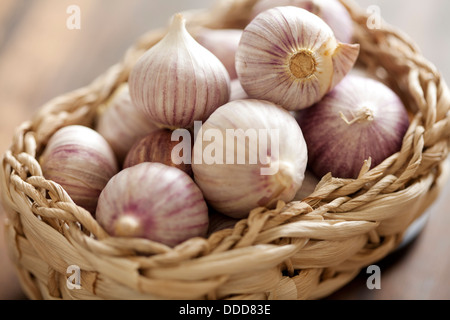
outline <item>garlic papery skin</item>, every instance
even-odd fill
[[[242,86],[250,98],[270,101],[279,105],[290,111],[300,110],[311,106],[322,99],[353,67],[359,55],[359,44],[346,44],[337,41],[331,29],[321,18],[306,10],[298,7],[287,6],[274,8],[263,12],[250,22],[244,30],[236,55],[236,69]]]
[[[125,159],[123,167],[124,168],[130,167],[145,162],[156,162],[175,167],[185,172],[190,176],[192,176],[192,169],[190,163],[179,163],[175,160],[172,160],[172,154],[177,145],[185,142],[183,141],[179,142],[178,140],[173,138],[173,131],[166,129],[160,129],[150,133],[139,140],[132,146]],[[187,155],[181,154],[181,159]],[[184,153],[184,149],[179,151]],[[189,160],[191,154],[189,152]],[[191,144],[189,149],[192,149]]]
[[[350,43],[353,41],[354,33],[354,28],[353,21],[349,12],[341,2],[337,0],[262,0],[257,2],[257,3],[253,8],[251,17],[254,18],[259,14],[269,9],[280,6],[293,6],[305,9],[321,18],[329,25],[338,41],[345,43]]]
[[[122,170],[110,180],[100,195],[96,213],[96,218],[99,223],[111,236],[145,238],[172,247],[184,241],[194,237],[206,237],[209,223],[208,208],[201,192],[192,179],[181,170],[159,163],[146,162]]]
[[[133,103],[145,113],[149,118],[163,127],[171,129],[192,127],[194,121],[205,121],[215,109],[228,102],[230,94],[230,78],[228,72],[222,62],[213,54],[197,42],[186,29],[186,22],[181,14],[175,14],[168,32],[163,39],[145,53],[134,66],[129,76],[130,93]]]
[[[221,213],[233,218],[239,219],[247,217],[251,210],[258,207],[273,208],[279,200],[288,202],[292,200],[303,182],[307,161],[307,153],[306,144],[299,126],[292,115],[284,109],[270,102],[261,100],[248,99],[232,101],[221,107],[214,112],[197,133],[194,145],[192,165],[195,181],[202,191],[210,207]]]
[[[40,162],[44,177],[61,185],[76,204],[84,208],[94,215],[99,195],[111,177],[115,175],[119,170],[116,158],[112,149],[104,138],[94,130],[85,126],[71,125],[60,129],[52,135],[40,159]]]
[[[309,167],[319,178],[331,172],[332,176],[338,178],[357,178],[366,160],[371,160],[371,168],[375,167],[387,158],[400,150],[410,122],[407,110],[395,92],[381,82],[372,79],[351,74],[346,77],[336,88],[324,97],[322,101],[310,108],[297,112],[296,117],[304,134],[308,146],[309,160]]]
[[[120,164],[122,164],[127,154],[131,148],[139,139],[152,132],[159,129],[157,125],[146,117],[146,115],[132,103],[130,96],[128,82],[119,87],[109,101],[103,106],[102,111],[99,115],[96,125],[95,130],[101,134],[108,142],[115,153]]]
[[[225,66],[229,74],[231,80],[236,79],[237,75],[235,65],[235,56],[243,30],[239,29],[217,29],[201,28],[195,37],[198,42],[216,56]]]

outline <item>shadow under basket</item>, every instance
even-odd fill
[[[450,96],[448,88],[436,68],[423,57],[413,41],[403,33],[384,22],[376,30],[367,27],[368,14],[353,2],[342,1],[352,15],[355,27],[355,42],[362,45],[358,65],[393,89],[401,98],[411,114],[411,124],[405,136],[401,150],[374,168],[363,164],[359,179],[338,179],[328,175],[322,177],[314,192],[304,200],[278,204],[275,209],[254,208],[246,219],[241,220],[232,228],[215,232],[207,238],[193,238],[173,248],[144,239],[110,237],[87,211],[75,205],[62,187],[44,178],[38,159],[51,135],[61,127],[78,124],[94,127],[98,109],[128,77],[130,70],[140,56],[163,37],[167,29],[163,28],[146,33],[125,53],[124,58],[87,86],[55,98],[42,107],[33,119],[21,125],[14,136],[11,147],[3,154],[0,173],[1,192],[7,216],[5,233],[10,257],[15,265],[22,286],[29,299],[320,299],[326,297],[351,281],[363,268],[380,260],[395,250],[402,242],[407,229],[426,212],[448,180],[448,151],[450,143]],[[256,0],[223,0],[208,9],[184,12],[188,27],[193,33],[198,27],[221,28],[245,28]],[[78,272],[81,280],[79,289],[74,289],[67,283]]]

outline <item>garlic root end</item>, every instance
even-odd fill
[[[290,58],[289,67],[291,72],[296,78],[300,79],[304,79],[309,77],[314,74],[316,70],[317,64],[316,60],[314,58],[313,53],[308,50],[302,50],[295,54]]]

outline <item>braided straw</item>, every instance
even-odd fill
[[[89,213],[76,205],[62,187],[44,178],[38,159],[50,136],[59,128],[73,124],[94,125],[97,110],[128,77],[131,68],[140,56],[163,37],[167,29],[153,30],[143,36],[126,53],[122,61],[112,67],[88,86],[53,99],[41,108],[37,116],[19,127],[7,152],[3,155],[0,173],[1,190],[7,216],[6,233],[9,254],[15,264],[24,292],[32,299],[317,299],[329,295],[352,280],[363,268],[383,258],[399,245],[407,228],[434,202],[447,178],[446,160],[450,143],[450,93],[436,68],[424,59],[417,47],[406,35],[383,22],[379,29],[367,28],[368,15],[352,2],[345,0],[345,4],[354,19],[356,31],[356,41],[361,44],[361,54],[358,63],[391,87],[404,101],[413,117],[401,150],[370,170],[370,160],[363,164],[358,179],[337,179],[327,175],[323,177],[313,193],[302,202],[280,203],[274,210],[256,208],[233,228],[215,232],[207,238],[193,238],[173,248],[144,239],[126,239],[109,237]],[[191,32],[202,26],[212,28],[243,28],[249,21],[250,11],[256,0],[222,0],[211,9],[185,13]],[[72,289],[67,284],[68,266],[79,266],[81,278],[81,289]]]

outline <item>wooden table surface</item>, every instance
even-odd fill
[[[32,0],[2,0],[0,6],[0,151],[1,155],[9,147],[15,128],[34,114],[39,107],[52,98],[90,83],[95,77],[120,60],[126,50],[145,31],[163,26],[174,12],[188,9],[211,7],[213,0],[174,1],[170,0]],[[368,274],[363,272],[352,282],[334,294],[328,299],[450,299],[450,256],[448,252],[450,245],[450,183],[447,183],[439,198],[430,210],[431,215],[422,233],[410,246],[380,262],[381,274],[381,289],[369,290],[366,285]],[[450,79],[450,44],[448,31],[450,27],[447,16],[450,11],[449,0],[429,0],[425,6],[421,0],[401,0],[395,1],[357,0],[365,8],[372,4],[389,23],[396,25],[412,36],[423,50],[424,55],[438,67],[446,79]],[[0,227],[0,299],[25,299],[6,254],[3,238],[3,227]],[[69,30],[67,21],[71,14],[66,11],[72,4],[80,8],[80,29]]]

